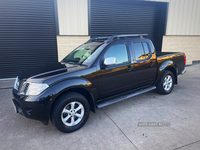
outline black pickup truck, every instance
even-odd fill
[[[95,112],[95,108],[100,108],[155,89],[161,94],[168,94],[172,91],[174,84],[178,84],[177,75],[185,73],[186,57],[184,53],[172,53],[160,52],[156,54],[156,51],[152,43],[149,39],[145,39],[146,34],[129,34],[127,35],[117,35],[109,37],[104,37],[92,38],[87,42],[75,49],[60,62],[46,65],[25,71],[22,72],[16,79],[13,90],[13,100],[12,100],[16,112],[21,114],[28,118],[36,119],[47,125],[50,117],[53,124],[59,130],[63,132],[72,132],[82,127],[88,119],[90,111]]]

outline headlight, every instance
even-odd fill
[[[49,85],[45,83],[30,83],[30,84],[27,90],[26,95],[38,95],[42,92],[49,87]]]

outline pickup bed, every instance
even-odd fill
[[[95,112],[95,108],[100,108],[152,90],[156,89],[159,94],[168,94],[173,90],[174,84],[178,83],[177,75],[185,73],[186,55],[183,53],[177,53],[161,52],[157,53],[152,43],[149,39],[145,39],[146,34],[129,34],[127,35],[117,35],[109,37],[104,37],[92,38],[87,42],[77,48],[64,58],[61,62],[49,64],[36,68],[21,72],[16,79],[13,91],[13,100],[12,100],[16,112],[28,118],[39,120],[47,126],[49,119],[49,117],[56,128],[63,132],[72,132],[77,130],[83,126],[88,119],[90,111]]]

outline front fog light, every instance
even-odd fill
[[[26,91],[26,95],[38,95],[42,92],[49,87],[48,84],[44,83],[31,83],[28,88],[27,93]]]

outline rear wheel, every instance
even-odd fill
[[[165,94],[164,95],[168,94],[173,90],[174,84],[174,76],[172,72],[168,70],[164,71],[164,72],[158,85],[157,86],[157,92],[161,94]]]
[[[51,117],[52,122],[56,128],[62,132],[68,133],[71,132],[75,131],[79,129],[84,125],[87,120],[89,116],[90,110],[89,104],[86,98],[82,95],[78,93],[71,92],[63,95],[58,99],[52,110]]]

